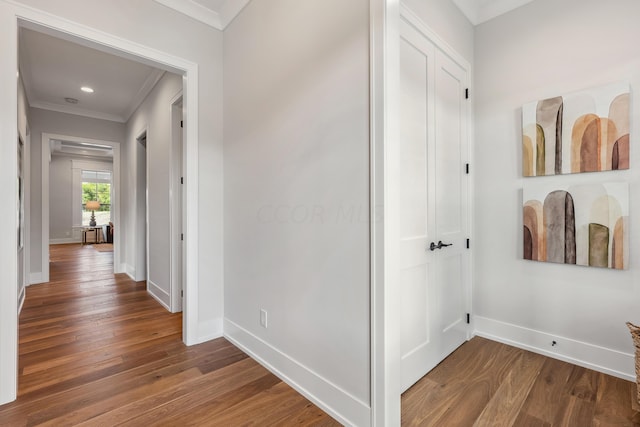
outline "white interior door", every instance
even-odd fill
[[[400,243],[401,257],[400,286],[402,309],[401,349],[402,355],[401,370],[403,391],[411,386],[467,339],[467,299],[469,282],[468,223],[468,185],[465,167],[467,160],[467,102],[465,98],[467,71],[448,56],[408,23],[403,22],[401,27],[400,66],[400,134],[401,153],[400,200],[401,206]]]

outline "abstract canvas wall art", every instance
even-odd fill
[[[568,95],[555,97],[527,104],[522,107],[523,145],[523,176],[538,176],[629,169],[630,92],[628,83],[619,83]]]
[[[627,183],[616,183],[577,185],[566,187],[527,181],[523,193],[523,231],[524,259],[540,261],[617,269],[626,269],[628,265],[628,249],[629,187]]]

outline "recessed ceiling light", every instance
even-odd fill
[[[78,103],[78,99],[73,98],[69,97],[65,97],[67,98],[64,98],[67,103],[76,104]]]
[[[81,89],[83,92],[89,93],[93,93],[95,91],[91,88],[86,86],[81,87]]]

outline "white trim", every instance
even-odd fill
[[[228,319],[224,319],[224,337],[230,341],[289,385],[317,405],[343,425],[362,426],[371,425],[371,412],[368,404],[358,399],[312,370],[298,362],[240,326]]]
[[[18,50],[18,24],[44,29],[64,38],[124,57],[132,58],[174,72],[183,72],[184,101],[186,106],[185,144],[187,153],[185,160],[186,184],[185,188],[187,209],[186,222],[188,238],[185,243],[186,274],[183,323],[183,340],[188,345],[198,342],[199,232],[198,180],[199,176],[199,118],[198,93],[199,89],[198,64],[164,52],[22,4],[12,0],[4,0],[0,5],[0,49],[6,56],[0,64],[0,92],[6,95],[0,102],[0,141],[17,141],[17,81],[16,77]],[[17,395],[17,286],[5,286],[0,288],[0,404],[12,401]],[[0,144],[0,200],[15,200],[16,190],[10,183],[15,182],[17,153],[12,144]],[[11,234],[0,243],[0,271],[3,283],[16,283],[17,264],[16,237]],[[15,223],[15,206],[8,204],[0,207],[0,218],[11,224]],[[114,266],[121,266],[114,251]],[[123,227],[116,227],[117,233]]]
[[[398,202],[397,191],[393,191],[394,183],[390,181],[398,167],[397,137],[398,131],[398,101],[399,69],[395,65],[399,63],[399,0],[370,0],[370,7],[370,99],[371,110],[370,115],[370,174],[371,259],[371,425],[376,427],[389,426],[399,426],[401,418],[400,351],[397,341],[400,335],[400,299],[391,284],[397,283],[399,249],[397,235]]]
[[[70,105],[64,105],[35,100],[29,103],[30,107],[62,113],[71,114],[91,118],[123,123],[127,122],[125,118],[119,115],[118,115],[95,111]]]
[[[523,327],[492,319],[476,316],[474,320],[475,334],[479,336],[550,357],[610,375],[630,381],[635,382],[636,378],[634,368],[634,354],[626,353],[596,345]],[[551,345],[555,340],[556,346]]]
[[[145,124],[138,132],[134,133],[135,137],[135,148],[133,153],[135,157],[135,164],[134,168],[136,172],[135,183],[133,188],[135,209],[133,233],[134,237],[134,251],[135,281],[142,281],[150,278],[149,263],[149,219],[148,196],[149,167],[148,162],[149,157],[147,148],[148,138],[148,124]],[[139,211],[139,202],[138,198],[141,196],[138,192],[139,188],[138,177],[141,171],[138,168],[139,164],[138,153],[140,141],[144,138],[145,143],[144,146],[144,174],[145,178],[144,199],[144,239],[140,234],[141,230],[138,229],[141,214]],[[141,260],[140,254],[142,247],[137,247],[142,244],[144,248],[144,270],[140,264]]]
[[[199,314],[198,307],[199,285],[199,150],[198,128],[199,124],[198,104],[199,100],[198,83],[198,66],[194,64],[183,77],[183,101],[184,129],[183,150],[186,155],[183,159],[183,173],[185,180],[183,187],[183,191],[186,196],[186,213],[183,217],[185,240],[183,247],[183,259],[187,261],[183,264],[184,286],[183,311],[183,339],[186,345],[196,344],[198,340],[197,335]]]
[[[170,294],[171,298],[170,311],[174,313],[182,311],[182,298],[181,293],[183,286],[183,278],[182,272],[184,265],[182,254],[182,240],[178,238],[184,227],[184,223],[182,219],[183,208],[182,185],[179,181],[181,177],[180,173],[183,169],[183,165],[178,163],[178,159],[183,159],[184,155],[184,150],[179,154],[178,149],[183,147],[183,143],[177,144],[178,135],[181,135],[180,139],[182,142],[183,136],[182,128],[177,125],[175,114],[180,114],[180,119],[183,120],[183,93],[181,89],[169,102],[169,111],[171,123],[170,127],[171,131],[170,160],[169,172],[170,182],[169,204],[170,208],[170,282]],[[176,106],[180,103],[180,107]]]
[[[401,1],[400,8],[401,19],[403,19],[430,40],[435,46],[460,65],[467,70],[469,75],[472,73],[472,68],[469,62],[461,55],[446,41],[430,28],[424,21],[402,2]],[[471,80],[467,81],[468,85]]]
[[[113,148],[112,179],[114,196],[111,205],[113,221],[116,225],[114,235],[114,249],[113,260],[114,274],[123,272],[118,268],[121,264],[122,243],[121,238],[121,218],[120,206],[121,196],[120,174],[121,164],[120,143],[118,142],[77,137],[43,132],[41,141],[42,153],[42,174],[41,178],[42,190],[42,259],[41,268],[43,282],[49,282],[49,241],[66,240],[75,240],[71,239],[50,239],[49,216],[50,208],[49,203],[50,199],[49,176],[51,154],[50,149],[50,140],[63,140],[73,142],[83,142],[101,145],[107,145]],[[72,168],[80,169],[75,166],[94,167],[97,162],[89,162],[72,160]]]
[[[16,399],[17,391],[18,318],[17,267],[17,235],[16,231],[17,217],[16,207],[17,195],[16,179],[17,175],[17,154],[16,143],[18,139],[18,125],[17,102],[18,82],[16,75],[18,68],[17,57],[17,22],[11,11],[10,6],[0,2],[0,51],[4,53],[0,66],[0,92],[3,96],[0,102],[0,141],[4,141],[0,146],[0,192],[0,220],[12,230],[0,240],[0,282],[4,284],[0,288],[0,405]]]
[[[134,97],[130,105],[125,112],[124,117],[124,123],[128,122],[132,115],[139,107],[144,101],[154,88],[161,78],[165,75],[166,71],[154,68],[150,74],[147,77],[143,85],[138,92]]]
[[[235,18],[251,0],[230,0],[223,2],[219,11],[213,10],[191,0],[153,0],[163,5],[218,30],[223,31]]]
[[[125,263],[126,264],[122,264],[122,269],[125,274],[133,281],[135,282],[135,273],[136,275],[135,269],[134,267],[130,265]]]
[[[18,316],[19,316],[22,310],[26,296],[26,287],[23,287],[20,293],[18,300]]]
[[[170,294],[161,288],[150,280],[147,280],[147,292],[166,309],[170,312]]]
[[[186,0],[153,0],[156,2],[174,10],[200,22],[219,30],[223,29],[221,18],[219,13],[200,4],[193,1]]]
[[[105,162],[99,160],[95,160],[87,161],[85,160],[71,159],[72,169],[76,169],[96,171],[102,172],[103,171],[113,172],[113,161]],[[113,182],[113,176],[112,179]]]

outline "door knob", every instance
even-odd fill
[[[436,244],[433,242],[430,243],[429,249],[432,251],[433,251],[436,249],[440,249],[444,247],[452,246],[452,244],[446,244],[441,241],[440,241]]]

